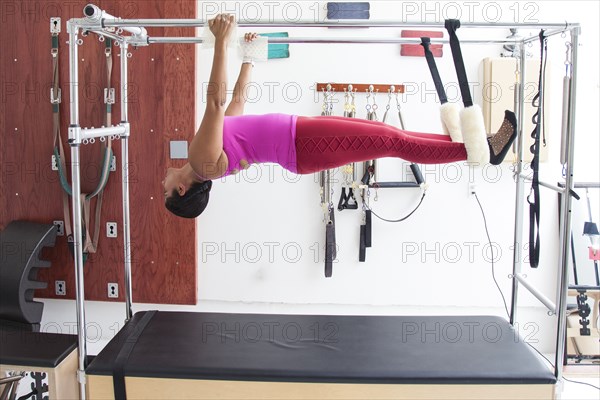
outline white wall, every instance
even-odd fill
[[[495,268],[497,279],[509,302],[515,198],[511,166],[471,170],[462,163],[421,167],[429,186],[423,206],[408,220],[395,225],[373,220],[373,247],[368,250],[366,263],[358,263],[360,212],[348,210],[336,214],[338,255],[331,280],[323,278],[324,228],[319,201],[319,188],[314,176],[295,176],[274,165],[254,166],[242,174],[217,181],[213,186],[210,205],[198,221],[199,305],[194,307],[136,305],[135,310],[152,309],[203,311],[373,314],[506,314],[491,275],[491,267],[484,252],[487,240],[479,207],[467,191],[469,182],[475,182],[486,214],[491,240],[499,246]],[[400,57],[399,45],[295,45],[290,46],[291,58],[255,65],[246,113],[253,114],[276,112],[318,116],[322,106],[314,91],[314,82],[403,83],[416,92],[402,97],[405,122],[410,131],[441,132],[433,84],[424,59]],[[442,22],[445,17],[456,17],[456,10],[463,10],[462,21],[491,21],[499,10],[502,21],[522,22],[561,22],[565,20],[582,23],[577,110],[577,151],[576,176],[578,181],[598,181],[598,50],[597,2],[542,2],[513,3],[509,2],[378,2],[371,2],[371,19]],[[235,12],[241,18],[257,18],[259,5],[263,19],[298,18],[314,21],[317,9],[321,20],[323,2],[227,2],[199,2],[200,18],[213,16],[216,11]],[[556,194],[544,192],[542,223],[542,258],[539,270],[526,269],[531,280],[554,299],[557,252]],[[565,40],[557,36],[550,41],[551,76],[547,81],[555,95],[550,101],[552,122],[548,127],[551,161],[542,166],[545,179],[555,183],[561,172],[556,160],[558,149]],[[522,307],[519,322],[540,328],[533,337],[544,352],[552,351],[555,322],[532,296],[522,291],[519,300]],[[123,305],[88,302],[88,322],[98,325],[100,338],[89,345],[92,353],[98,350],[123,322]],[[385,217],[396,218],[413,209],[420,196],[417,191],[410,190],[380,190],[373,208]],[[400,36],[400,29],[374,29],[332,30],[317,28],[309,29],[271,29],[289,31],[291,36]],[[73,302],[47,301],[43,323],[57,331],[75,319]],[[477,82],[482,58],[500,54],[499,46],[463,45],[469,80]],[[204,111],[202,84],[208,81],[212,51],[198,49],[198,122]],[[456,82],[450,51],[447,45],[438,66],[445,83]],[[398,160],[382,161],[383,179],[400,179],[407,166]],[[506,37],[509,30],[459,30],[459,37]],[[229,79],[232,87],[241,61],[234,52],[229,59]],[[364,118],[365,97],[357,97],[358,116]],[[379,94],[380,119],[387,99]],[[397,126],[398,118],[392,113],[388,122]],[[335,188],[334,200],[336,204],[340,193],[339,183]],[[459,101],[456,91],[450,91],[451,101]],[[481,91],[475,91],[475,102],[481,102]],[[334,111],[339,116],[343,110],[340,104]],[[530,49],[537,56],[537,45]],[[520,35],[538,34],[534,30]]]

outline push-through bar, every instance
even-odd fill
[[[310,27],[333,28],[354,28],[358,27],[369,28],[433,28],[444,29],[444,23],[385,21],[346,20],[340,21],[288,21],[276,20],[264,22],[239,20],[237,23],[239,27],[291,27],[289,28],[300,27],[305,28]],[[113,17],[111,20],[107,15],[103,21],[104,27],[202,27],[206,24],[206,20],[200,19],[119,19]],[[465,22],[460,24],[462,28],[484,28],[505,29],[509,28],[532,29],[558,29],[567,30],[579,26],[579,24],[567,23],[532,24],[528,23],[501,23]]]
[[[279,44],[293,44],[298,43],[309,44],[330,44],[334,43],[343,44],[421,44],[421,38],[378,38],[374,37],[370,38],[360,37],[268,37],[268,43]],[[147,37],[147,44],[160,43],[186,43],[190,44],[197,43],[203,43],[204,39],[201,37]],[[521,43],[521,39],[463,39],[461,42],[477,44],[516,44]],[[435,38],[431,38],[431,43],[438,44],[449,44],[448,39]]]

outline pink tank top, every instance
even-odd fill
[[[297,173],[295,140],[297,115],[275,114],[266,114],[264,115],[249,115],[229,117],[224,117],[223,138],[223,149],[228,158],[228,168],[224,176],[231,174],[246,168],[251,164],[269,162],[275,163],[292,172]]]

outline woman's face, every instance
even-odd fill
[[[178,169],[174,168],[168,168],[164,179],[162,182],[164,189],[164,193],[165,199],[171,196],[174,190],[178,191],[180,195],[184,195],[180,191],[185,189],[184,188],[180,181],[180,175]]]

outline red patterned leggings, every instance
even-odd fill
[[[449,136],[406,131],[380,122],[350,118],[329,116],[298,117],[296,125],[296,142],[297,170],[299,174],[306,174],[334,168],[354,162],[358,162],[387,157],[397,157],[411,162],[429,164],[438,164],[466,160],[467,154],[463,143],[452,142]]]

